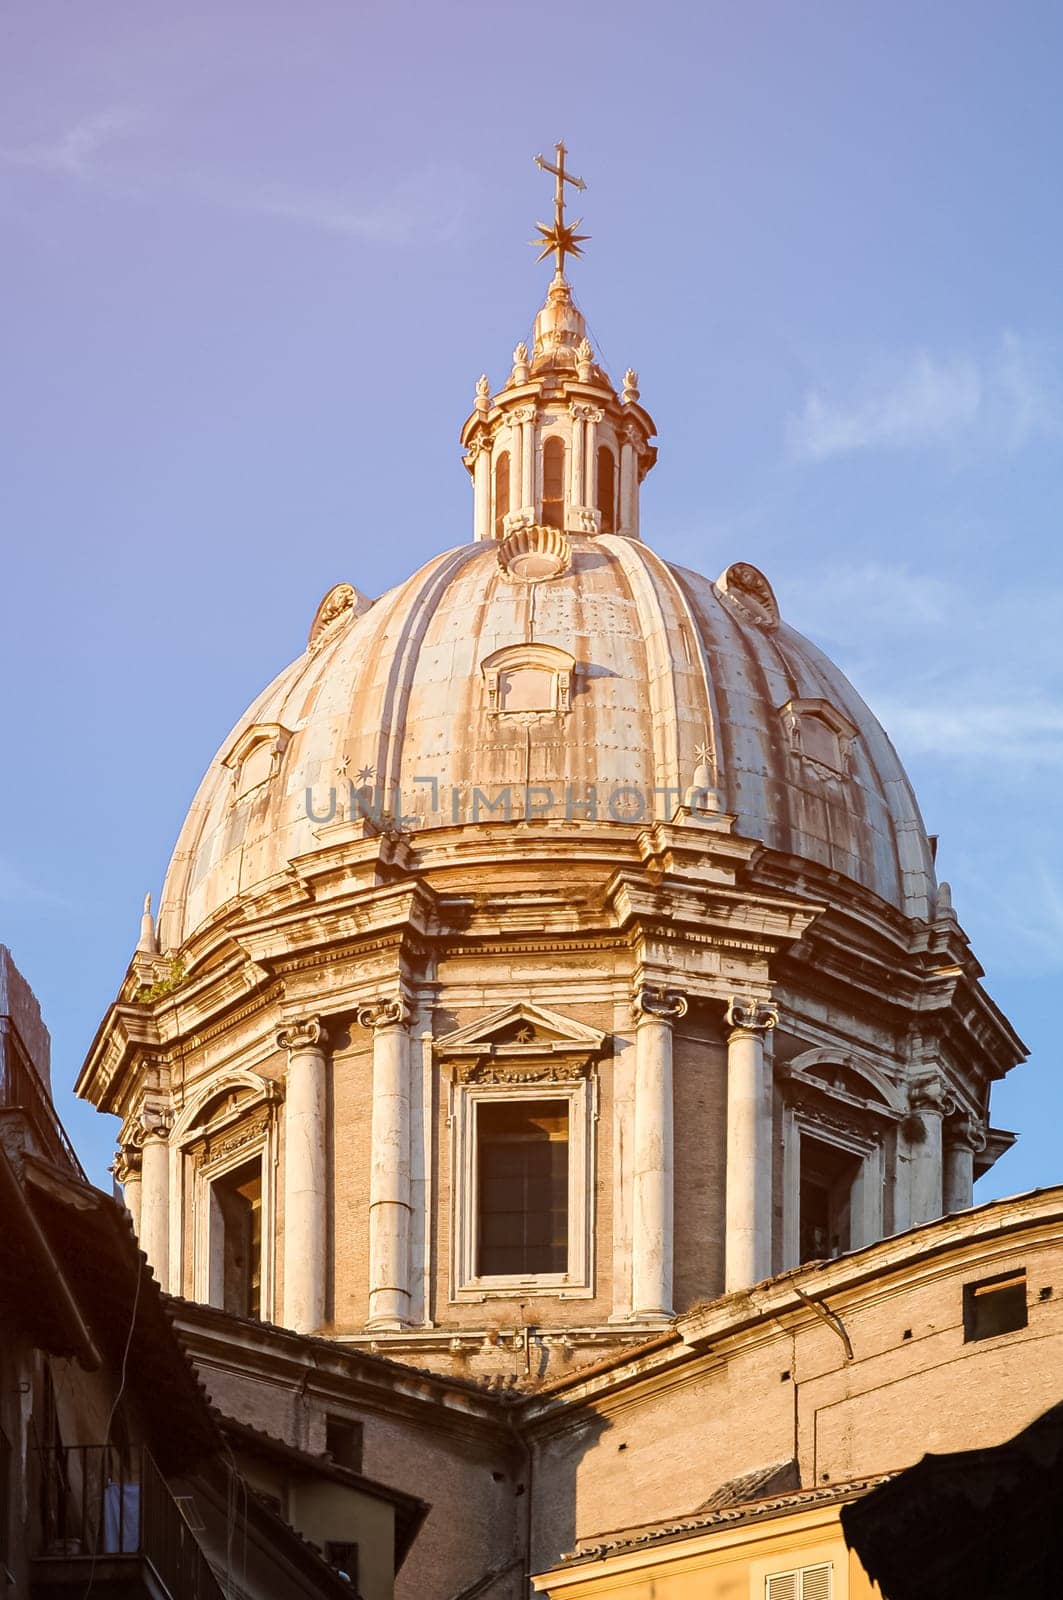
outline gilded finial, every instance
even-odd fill
[[[586,187],[584,181],[566,170],[565,159],[568,152],[563,142],[558,142],[555,148],[556,164],[548,162],[540,153],[533,158],[540,169],[555,176],[554,219],[552,226],[535,223],[541,237],[532,243],[542,246],[538,260],[554,255],[557,275],[564,277],[565,255],[580,256],[582,243],[590,237],[576,232],[582,220],[578,217],[573,224],[566,224],[564,217],[565,195],[564,184],[568,183],[582,192]]]

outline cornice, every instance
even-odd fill
[[[575,1407],[584,1417],[609,1413],[627,1393],[654,1392],[668,1369],[706,1357],[724,1361],[727,1347],[773,1340],[783,1331],[820,1318],[813,1301],[844,1312],[904,1293],[923,1282],[971,1269],[1015,1247],[1019,1236],[1030,1235],[1030,1246],[1056,1244],[1063,1219],[1063,1185],[1003,1200],[936,1220],[817,1266],[804,1267],[768,1280],[746,1292],[732,1294],[674,1320],[668,1338],[626,1355],[622,1352],[591,1374],[574,1373],[521,1403],[516,1414],[522,1426],[543,1431],[566,1427],[569,1408]]]

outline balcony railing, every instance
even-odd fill
[[[59,1164],[68,1166],[75,1177],[84,1182],[88,1181],[77,1155],[60,1122],[51,1099],[33,1066],[25,1057],[14,1035],[4,1021],[0,1019],[0,1108],[22,1110],[45,1156]]]
[[[87,1582],[90,1571],[102,1563],[146,1561],[171,1600],[224,1600],[224,1593],[190,1527],[149,1452],[140,1446],[122,1454],[113,1446],[70,1446],[40,1451],[40,1541],[36,1558],[54,1568],[57,1563],[79,1571]]]

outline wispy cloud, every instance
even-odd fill
[[[1063,385],[1049,355],[1011,332],[1003,334],[991,357],[939,357],[924,351],[885,366],[840,397],[825,395],[820,388],[811,389],[786,425],[786,444],[791,459],[815,463],[867,450],[886,451],[926,449],[957,444],[966,439],[1014,450],[1038,434],[1063,435]]]
[[[384,195],[371,196],[343,191],[308,191],[274,185],[248,189],[212,185],[206,192],[217,204],[372,243],[403,244],[422,239],[449,240],[456,236],[465,215],[460,197],[467,187],[463,175],[431,167],[396,181]]]
[[[108,148],[133,131],[141,122],[139,114],[128,108],[112,107],[85,117],[54,138],[0,150],[0,160],[6,165],[53,173],[83,180],[90,178],[98,171],[101,157]]]
[[[898,632],[946,623],[956,598],[953,586],[938,576],[914,571],[904,563],[868,562],[827,566],[812,574],[802,570],[785,579],[785,614],[802,630],[827,638],[856,642],[872,631],[895,636]]]
[[[1046,699],[1030,700],[1016,699],[991,701],[981,699],[973,686],[969,697],[952,699],[930,692],[917,698],[875,696],[875,712],[905,753],[976,761],[986,766],[1005,762],[1043,766],[1063,766],[1063,702]]]

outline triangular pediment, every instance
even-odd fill
[[[436,1040],[436,1049],[445,1055],[504,1050],[528,1051],[599,1050],[606,1036],[598,1030],[530,1002],[516,1002]]]

